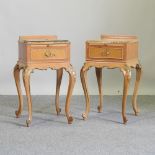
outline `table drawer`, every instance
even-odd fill
[[[31,48],[31,50],[30,57],[32,61],[39,60],[46,60],[44,61],[48,60],[52,60],[50,59],[55,60],[63,60],[67,59],[67,51],[66,47],[51,47],[53,48],[49,47],[44,48],[38,47],[34,48]]]
[[[123,59],[123,51],[124,51],[123,47],[111,47],[95,46],[89,46],[88,51],[88,57],[93,59],[97,59],[95,58],[100,59]]]

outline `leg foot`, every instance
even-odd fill
[[[96,108],[98,109],[98,113],[101,113],[102,112],[102,108],[103,107],[99,106]]]
[[[138,116],[139,112],[140,111],[136,111],[135,114],[135,116]]]
[[[68,119],[68,124],[72,124],[73,120],[74,120],[72,116],[69,116]]]
[[[85,113],[82,114],[83,120],[86,120],[87,118],[87,114]]]
[[[123,120],[123,124],[127,124],[127,120],[128,121],[126,117],[124,115]]]
[[[17,110],[18,111],[15,111],[16,118],[19,118],[21,116],[21,112]]]
[[[31,120],[26,120],[26,126],[29,127],[31,123]]]
[[[60,116],[61,110],[61,108],[60,108],[56,110],[58,116],[59,114]]]

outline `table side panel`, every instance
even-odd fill
[[[138,59],[138,43],[130,43],[132,44],[127,44],[127,55],[126,59],[129,60],[134,59]]]
[[[27,46],[23,43],[18,42],[18,58],[19,62],[22,62],[23,63],[27,61],[27,53],[26,55],[27,51],[26,53],[27,49]]]

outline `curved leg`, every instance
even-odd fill
[[[27,98],[28,110],[28,120],[26,120],[26,124],[28,128],[29,126],[32,121],[32,101],[30,93],[30,74],[32,71],[33,70],[29,68],[25,68],[27,69],[24,69],[23,74],[23,80],[25,88]]]
[[[14,68],[14,77],[17,89],[18,94],[18,98],[19,102],[18,110],[16,111],[15,112],[17,118],[21,115],[23,107],[23,98],[21,89],[20,80],[20,71],[21,69],[17,63]]]
[[[55,103],[57,115],[59,115],[61,111],[61,109],[59,107],[59,95],[61,82],[63,73],[63,69],[61,68],[62,69],[58,69],[57,72],[57,77],[56,88],[56,92]]]
[[[127,67],[121,69],[123,73],[124,77],[124,85],[123,92],[122,107],[122,113],[123,123],[126,124],[127,123],[126,110],[126,103],[128,90],[130,82],[131,76],[131,71],[130,67],[125,66]]]
[[[142,70],[140,64],[137,64],[136,67],[136,79],[135,84],[134,91],[132,99],[132,103],[133,109],[135,113],[135,115],[138,115],[139,111],[138,105],[137,102],[137,96],[139,84],[142,72]]]
[[[102,68],[96,68],[95,67],[97,80],[99,92],[99,104],[97,108],[98,108],[98,111],[99,113],[102,112],[102,108],[103,96],[102,83]]]
[[[82,116],[84,120],[87,119],[88,115],[88,114],[90,111],[90,101],[87,85],[87,70],[88,70],[85,65],[81,68],[80,77],[81,77],[81,81],[83,88],[85,96],[86,104],[86,109],[84,113],[83,112]]]
[[[73,121],[73,117],[71,116],[69,110],[70,112],[70,102],[73,89],[75,84],[76,76],[75,71],[74,73],[73,68],[71,65],[67,68],[64,69],[68,72],[69,76],[69,83],[67,95],[66,100],[65,109],[66,115],[68,122],[68,124],[71,124]]]

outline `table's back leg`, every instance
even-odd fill
[[[88,115],[88,114],[90,111],[90,99],[88,91],[87,76],[87,74],[88,68],[84,65],[81,69],[80,75],[81,79],[81,81],[84,92],[86,104],[86,109],[84,113],[83,112],[82,116],[84,120],[87,119]]]
[[[69,76],[69,82],[67,96],[66,98],[65,111],[68,122],[68,124],[71,124],[73,122],[73,118],[70,114],[70,102],[72,94],[76,79],[76,75],[74,71],[73,72],[73,68],[71,65],[67,68],[66,66],[65,70],[68,72]]]
[[[28,110],[28,120],[27,118],[26,123],[27,127],[29,127],[30,123],[31,125],[32,119],[32,101],[30,91],[30,74],[32,71],[32,69],[27,68],[23,70],[23,80],[25,88],[27,98]]]
[[[126,105],[128,90],[129,86],[131,77],[131,71],[130,67],[126,67],[128,66],[125,67],[120,70],[123,72],[124,78],[123,94],[122,103],[122,113],[123,123],[126,124],[127,123],[126,110]]]
[[[56,88],[56,92],[55,103],[57,115],[59,115],[61,111],[61,110],[59,106],[59,99],[60,87],[62,79],[63,72],[63,68],[61,68],[57,70],[57,75]]]
[[[142,70],[141,66],[142,65],[138,64],[136,66],[136,79],[135,84],[134,91],[132,99],[132,103],[133,109],[135,113],[135,115],[138,115],[139,111],[140,111],[137,103],[137,96],[139,84],[141,78]]]
[[[99,104],[97,108],[98,110],[98,112],[102,112],[102,106],[103,108],[102,104],[103,100],[103,95],[102,82],[102,68],[95,68],[97,80],[99,93]]]
[[[17,118],[21,115],[23,108],[23,98],[21,89],[20,80],[20,71],[21,69],[17,63],[14,68],[14,77],[17,89],[18,95],[19,105],[18,106],[18,110],[16,111],[15,112]]]

